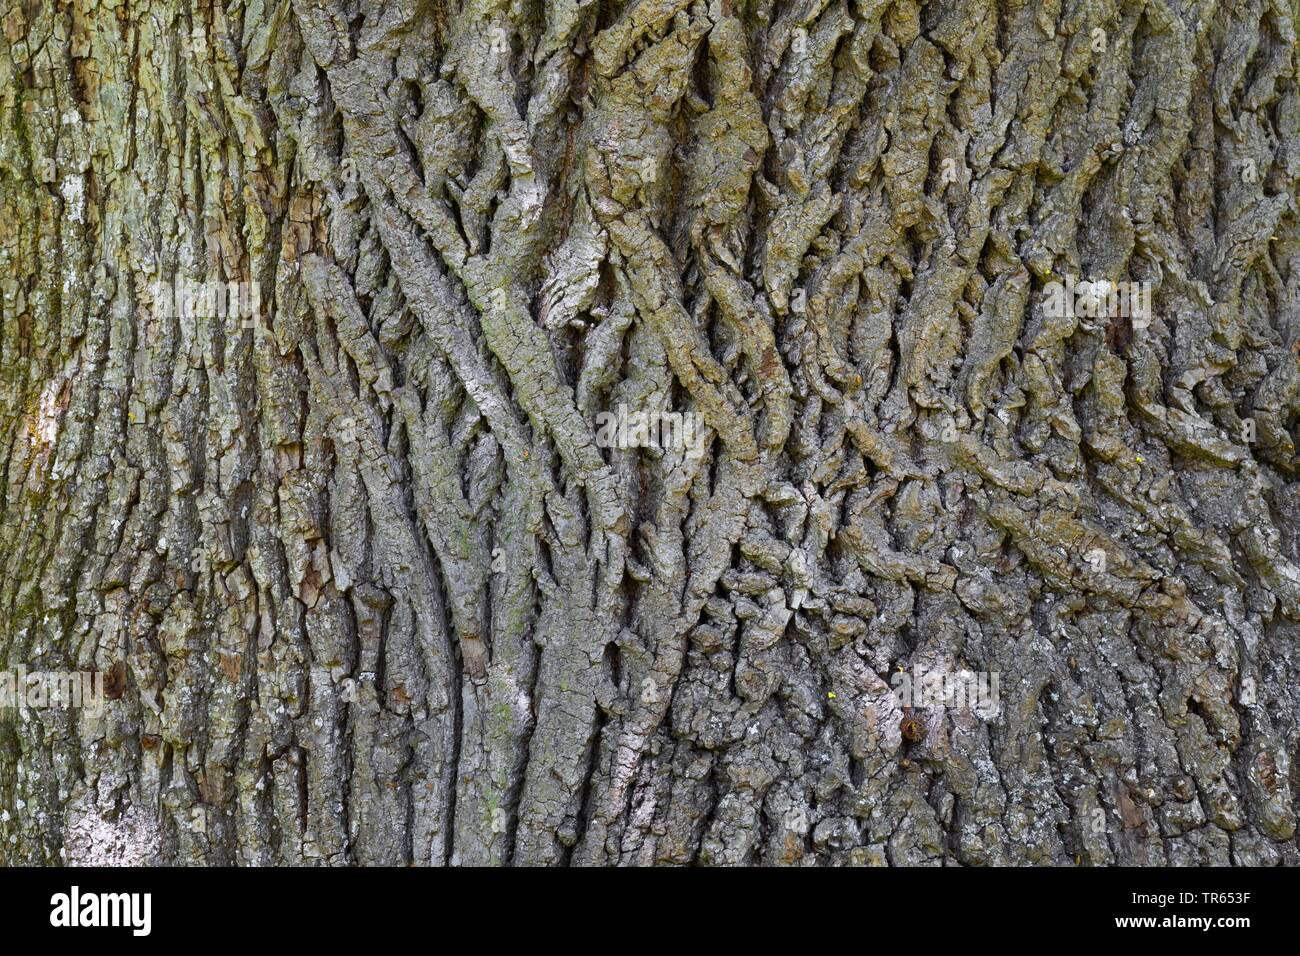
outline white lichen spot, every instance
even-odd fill
[[[85,201],[84,178],[80,175],[71,175],[64,179],[61,188],[61,193],[66,204],[67,213],[72,222],[79,223],[84,223]]]
[[[155,863],[161,847],[160,830],[157,819],[140,806],[132,805],[110,821],[88,798],[69,808],[64,844],[69,866],[141,866]]]
[[[60,379],[55,379],[46,384],[40,397],[35,419],[30,429],[32,443],[48,448],[52,447],[57,437],[62,413],[66,407],[60,400],[64,382]]]

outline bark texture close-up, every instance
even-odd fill
[[[371,865],[1296,865],[1300,761],[1300,0],[0,0],[0,671],[90,674],[103,706],[0,706],[0,864]]]

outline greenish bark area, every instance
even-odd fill
[[[663,865],[1295,864],[1300,749],[1300,92],[1296,5],[1285,0],[946,0],[0,0],[0,669],[91,672],[106,677],[105,708],[0,709],[0,863]],[[177,316],[159,294],[179,281],[257,289],[254,316]],[[907,700],[899,682],[926,672],[972,675],[997,688],[996,708]],[[605,426],[615,413],[685,427],[660,446]],[[1147,293],[1150,309],[1124,315],[1107,289]],[[1061,283],[1102,290],[1059,310]]]

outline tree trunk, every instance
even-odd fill
[[[0,862],[252,864],[1294,864],[1300,730],[1300,223],[1296,0],[946,0],[72,0],[0,0],[0,667],[95,673],[104,704],[0,710]],[[240,309],[185,302],[217,285],[244,296]]]

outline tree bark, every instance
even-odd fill
[[[709,0],[0,0],[0,666],[105,675],[104,709],[0,710],[0,863],[673,865],[1294,864],[1300,730],[1300,223],[1296,3],[1285,0]],[[1052,291],[1075,280],[1149,288],[1150,319],[1051,307]],[[255,315],[184,316],[161,293],[181,282],[236,284],[261,296]],[[995,713],[956,700],[911,705],[898,689],[926,672],[975,675],[997,692]],[[607,427],[607,413],[686,423],[660,444]]]

